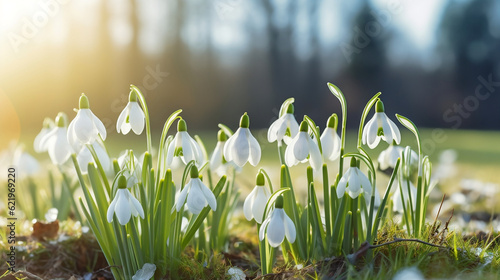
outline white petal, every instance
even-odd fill
[[[262,223],[265,208],[269,197],[267,196],[265,191],[266,187],[261,186],[257,186],[257,192],[253,201],[252,206],[252,213],[254,218],[257,223]]]
[[[325,160],[330,158],[333,152],[334,145],[333,140],[333,136],[331,132],[331,128],[327,127],[323,132],[321,136],[320,135],[320,140],[322,147],[323,157]]]
[[[252,209],[253,203],[254,200],[258,190],[258,186],[256,186],[250,193],[246,198],[244,202],[243,209],[245,218],[249,221],[251,221],[253,217],[253,213]]]
[[[296,136],[296,137],[292,139],[292,140],[287,147],[285,151],[285,161],[286,165],[290,167],[296,165],[298,162],[294,155],[294,148],[299,138],[299,135]]]
[[[346,188],[349,176],[351,172],[351,168],[350,167],[342,177],[339,182],[337,186],[337,197],[339,198],[343,197],[346,190]]]
[[[367,143],[370,149],[371,148],[372,149],[376,147],[378,144],[380,140],[380,137],[376,134],[378,134],[379,125],[378,127],[378,113],[375,113],[374,117],[372,118],[371,125],[368,127],[367,125]]]
[[[199,214],[203,208],[207,205],[207,202],[200,186],[194,182],[193,182],[187,198],[187,204],[189,211],[190,211],[194,214]]]
[[[299,132],[297,141],[296,142],[293,148],[293,154],[296,160],[300,161],[304,161],[307,157],[309,154],[309,149],[310,149],[308,140],[310,139],[309,135],[305,132],[301,131],[303,132]]]
[[[249,134],[248,128],[239,128],[237,132],[233,136],[235,137],[233,145],[234,145],[230,151],[232,160],[240,167],[243,167],[248,160],[250,151],[249,144],[248,134]]]
[[[354,198],[358,197],[361,192],[362,192],[360,179],[359,176],[360,170],[356,167],[349,167],[353,170],[350,177],[348,179],[348,184],[347,188],[348,194],[352,197],[350,198]]]
[[[236,136],[237,133],[238,135],[240,130],[238,128],[237,132],[230,137],[229,138],[226,143],[224,147],[223,154],[224,156],[227,161],[231,161],[233,160],[232,155],[234,148]]]
[[[126,107],[122,110],[117,120],[116,127],[118,133],[120,133],[121,129],[123,132],[123,134],[127,134],[128,132],[129,131],[125,132],[124,129],[124,124],[126,124],[126,119],[129,113],[130,103],[128,103]]]
[[[287,239],[290,243],[294,243],[294,242],[296,238],[296,231],[295,226],[292,220],[284,212],[284,217],[285,223],[284,221],[285,228],[285,232]]]
[[[39,153],[43,152],[47,150],[46,148],[44,149],[40,143],[42,138],[48,134],[51,130],[51,129],[46,128],[42,128],[38,135],[35,138],[33,146],[35,151],[35,152]]]
[[[196,140],[191,137],[189,137],[189,139],[192,151],[194,155],[194,157],[196,164],[201,165],[205,160],[200,146]]]
[[[283,209],[276,208],[271,215],[271,217],[266,233],[267,231],[267,235],[269,242],[269,244],[273,247],[277,247],[283,242],[285,235],[284,216],[285,214]]]
[[[140,216],[144,219],[144,212],[142,207],[139,201],[129,193],[129,195],[128,193],[129,199],[133,207]]]
[[[251,165],[255,166],[260,162],[261,154],[261,150],[260,146],[258,142],[255,138],[251,133],[252,132],[248,131],[249,137],[248,135],[249,145],[249,161]]]
[[[129,118],[130,125],[135,134],[140,135],[142,132],[144,128],[145,124],[145,115],[140,106],[137,102],[129,102],[130,105]]]
[[[68,143],[70,144],[74,153],[78,153],[81,149],[82,147],[78,140],[77,141],[76,136],[74,132],[74,128],[75,120],[73,119],[70,123],[68,127],[67,134]]]
[[[202,191],[206,201],[207,201],[209,205],[213,211],[216,211],[217,207],[217,202],[215,196],[211,190],[199,179],[194,178],[198,181],[199,186]]]
[[[57,132],[51,144],[52,147],[49,147],[49,155],[53,163],[57,165],[61,165],[65,163],[69,159],[71,155],[71,148],[67,140],[67,133],[65,128],[59,127],[56,132]]]
[[[101,135],[103,141],[104,140],[105,140],[107,135],[105,126],[103,124],[101,120],[89,109],[89,111],[92,117],[92,121],[99,134]]]
[[[183,156],[181,157],[183,160],[184,164],[188,164],[191,160],[195,160],[194,155],[191,144],[189,140],[190,137],[187,131],[180,131],[178,133],[182,148],[182,152]]]
[[[223,151],[226,141],[220,141],[218,142],[217,142],[216,146],[210,160],[210,167],[214,170],[215,170],[220,167],[223,163]]]
[[[97,141],[92,144],[92,145],[96,153],[100,163],[104,170],[107,172],[112,169],[112,163],[110,158],[105,149],[101,144],[101,143]]]
[[[110,224],[113,220],[113,216],[115,211],[115,208],[117,200],[118,195],[117,193],[115,197],[108,208],[107,215],[107,220]]]
[[[125,225],[129,222],[131,215],[131,211],[130,206],[127,195],[128,194],[124,193],[129,191],[126,189],[119,189],[117,192],[117,202],[115,208],[115,212],[119,222],[121,225]]]
[[[358,176],[361,186],[366,193],[367,191],[370,195],[371,197],[372,188],[371,184],[369,180],[364,173],[362,173],[359,169],[358,172]]]
[[[179,138],[179,135],[178,132],[168,146],[167,150],[166,161],[166,165],[169,166],[172,164],[176,147],[177,147],[177,143]]]
[[[90,109],[80,109],[77,114],[74,120],[74,132],[77,140],[84,144],[92,144],[95,139],[94,126],[91,117],[89,113]]]
[[[310,139],[309,137],[308,141],[310,156],[309,160],[310,164],[313,168],[313,169],[317,171],[322,169],[322,160],[320,151],[318,146],[317,145],[316,140]]]
[[[398,144],[400,144],[401,140],[401,135],[399,130],[394,122],[387,117],[387,121],[390,127],[392,132],[393,138],[396,142]]]
[[[381,122],[383,130],[383,134],[384,132],[383,138],[388,144],[392,144],[393,140],[393,135],[392,130],[388,122],[389,121],[390,121],[386,115],[384,114],[386,113],[379,113],[384,115],[380,115]]]
[[[375,118],[373,116],[364,126],[362,136],[362,143],[365,144],[367,143],[368,139],[368,135],[371,128],[374,122]]]
[[[281,127],[285,120],[284,118],[279,118],[273,122],[269,128],[268,131],[267,137],[269,142],[271,143],[277,140],[279,140],[278,136],[278,132],[281,128]]]
[[[190,182],[186,184],[180,193],[177,199],[176,204],[176,211],[179,212],[186,200],[187,195],[192,183],[191,180]]]
[[[293,114],[285,114],[286,117],[288,121],[288,125],[287,125],[290,130],[290,135],[292,138],[296,136],[298,134],[299,130],[299,125],[296,120]]]

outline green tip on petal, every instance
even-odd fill
[[[125,177],[126,176],[121,175],[118,180],[118,188],[121,189],[126,189],[127,187],[127,181]]]
[[[287,108],[287,109],[286,113],[290,114],[294,114],[294,106],[293,104],[289,104]]]
[[[307,120],[306,122],[305,120],[301,122],[300,127],[300,132],[307,132],[308,130],[308,125]]]
[[[277,208],[282,209],[283,207],[284,202],[283,200],[283,196],[281,195],[279,195],[276,200],[275,204],[275,208]]]
[[[249,121],[250,123],[249,117],[246,112],[242,115],[242,116],[240,120],[240,125],[238,125],[242,128],[249,128]]]
[[[55,120],[55,122],[57,127],[65,127],[66,125],[67,119],[65,114],[61,112],[59,113],[58,114]]]
[[[51,128],[54,124],[52,120],[53,119],[51,119],[48,117],[46,117],[43,122],[43,128]]]
[[[336,130],[338,123],[338,118],[336,114],[334,114],[336,113],[332,114],[329,118],[327,122],[327,127],[332,128]]]
[[[351,157],[350,167],[357,167],[357,161],[355,157]]]
[[[190,172],[191,178],[199,178],[199,172],[197,167],[193,165],[191,168]]]
[[[397,146],[397,143],[395,139],[394,139],[392,143],[393,146]]]
[[[219,130],[218,133],[218,134],[217,138],[219,142],[222,142],[227,140],[227,136],[224,132],[223,130]]]
[[[383,102],[380,100],[378,100],[376,104],[375,112],[376,111],[378,113],[385,112]]]
[[[184,119],[180,119],[178,122],[177,129],[178,132],[185,131],[187,131],[187,125]]]
[[[135,91],[133,90],[132,90],[129,95],[129,102],[137,102],[137,95]]]
[[[89,101],[87,97],[83,92],[81,96],[80,95],[79,104],[79,109],[89,109]]]
[[[264,186],[265,184],[265,178],[263,173],[261,172],[259,172],[256,177],[256,185],[259,186]]]

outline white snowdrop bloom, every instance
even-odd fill
[[[259,232],[259,239],[263,240],[266,234],[270,245],[274,248],[278,246],[284,241],[285,235],[289,243],[294,243],[296,236],[296,231],[295,226],[292,220],[288,217],[283,208],[283,197],[279,196],[276,200],[275,205],[275,210],[274,208],[267,219],[263,222]]]
[[[246,112],[240,119],[240,125],[238,129],[227,141],[224,147],[224,156],[227,161],[233,161],[237,166],[242,167],[248,162],[255,167],[259,163],[261,156],[261,149],[258,142],[252,134],[249,129],[249,118]]]
[[[107,214],[107,219],[110,224],[113,220],[114,213],[117,215],[118,221],[121,225],[126,225],[129,221],[133,214],[136,218],[139,214],[144,220],[144,212],[142,207],[140,203],[130,192],[127,188],[127,184],[125,176],[121,176],[118,180],[118,189],[115,196],[108,209]]]
[[[414,184],[410,181],[409,183],[411,195],[411,197],[409,196],[408,191],[408,181],[405,179],[402,186],[398,185],[393,197],[393,210],[398,212],[402,212],[404,211],[403,204],[403,200],[404,198],[405,207],[408,209],[410,206],[410,198],[411,200],[411,204],[414,211],[416,207],[417,188],[413,185]],[[401,195],[401,188],[402,190],[403,195]]]
[[[259,172],[256,179],[256,185],[247,197],[244,202],[243,208],[244,214],[247,220],[251,221],[253,218],[257,223],[261,224],[263,219],[264,212],[267,202],[271,196],[269,189],[265,185],[265,179],[263,174]]]
[[[293,137],[295,137],[299,130],[299,125],[294,116],[294,105],[290,104],[287,109],[286,113],[282,115],[282,116],[272,123],[268,130],[267,138],[270,143],[277,141],[280,145],[282,140],[288,145]]]
[[[336,114],[332,114],[334,115],[330,116],[327,122],[327,126],[323,132],[320,138],[324,160],[328,160],[333,161],[340,157],[341,140],[336,131],[337,125],[337,118]]]
[[[347,192],[351,198],[355,198],[359,196],[363,191],[366,200],[371,197],[372,187],[370,182],[366,176],[361,171],[357,166],[357,160],[352,156],[349,169],[346,171],[340,180],[337,187],[337,195],[339,198],[343,197],[345,192]]]
[[[40,132],[36,136],[33,144],[34,150],[37,153],[45,152],[48,148],[46,146],[42,146],[41,143],[42,138],[49,133],[52,129],[54,125],[54,124],[50,118],[45,118],[43,124],[43,126]]]
[[[72,149],[68,142],[67,138],[67,134],[66,119],[63,113],[59,113],[56,119],[56,126],[40,140],[40,145],[47,148],[50,157],[53,164],[58,165],[62,165],[71,157]]]
[[[120,154],[117,160],[119,166],[121,170],[126,170],[122,173],[127,179],[127,187],[130,188],[137,184],[141,181],[142,173],[142,166],[140,161],[134,155],[132,150],[126,150]]]
[[[213,211],[216,211],[217,206],[217,202],[215,197],[211,190],[203,183],[199,177],[198,170],[196,166],[192,166],[190,171],[191,179],[184,187],[180,193],[177,199],[176,204],[176,210],[179,212],[187,199],[187,204],[188,210],[194,214],[199,214],[203,208],[205,208],[208,204]]]
[[[379,167],[381,170],[385,170],[388,168],[394,168],[399,157],[400,158],[402,159],[402,155],[404,152],[405,148],[398,146],[397,146],[394,141],[388,148],[382,151],[379,155],[378,159]],[[410,151],[410,165],[416,165],[418,162],[418,155],[415,151],[411,150]]]
[[[106,130],[103,124],[100,119],[95,116],[89,107],[89,103],[88,99],[85,94],[82,93],[79,100],[79,108],[78,112],[76,116],[69,125],[67,134],[68,142],[72,147],[74,152],[78,152],[83,145],[89,144],[93,144],[98,137],[99,134],[104,141],[106,137]]]
[[[129,101],[125,108],[123,109],[118,118],[116,126],[117,132],[126,135],[132,130],[133,130],[135,134],[140,135],[144,129],[145,123],[145,115],[141,107],[137,101],[137,96],[135,92],[131,90],[129,97]]]
[[[290,167],[295,165],[301,162],[306,162],[309,160],[310,165],[316,170],[320,170],[322,165],[321,153],[317,144],[316,141],[311,138],[308,133],[308,125],[306,121],[302,121],[299,132],[293,139],[287,147],[285,153],[285,163]]]
[[[195,160],[196,165],[201,165],[203,161],[203,155],[200,147],[198,143],[191,137],[187,131],[187,126],[186,122],[182,119],[178,120],[177,132],[175,136],[168,146],[167,152],[166,161],[167,166],[171,166],[175,157],[181,157],[183,164],[188,164],[190,161]]]
[[[94,149],[101,164],[105,172],[108,173],[112,170],[112,163],[110,157],[106,151],[104,146],[100,141],[96,141],[91,145]],[[95,164],[95,161],[88,147],[87,146],[83,146],[77,155],[77,161],[83,174],[88,172],[88,164],[92,162]]]
[[[378,145],[381,138],[389,144],[392,144],[394,140],[398,145],[401,141],[401,137],[400,132],[395,123],[388,118],[384,111],[384,106],[381,100],[377,100],[376,106],[375,113],[371,120],[368,121],[363,129],[362,140],[363,144],[368,144],[369,148],[373,149]]]

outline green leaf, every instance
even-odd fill
[[[289,98],[283,102],[280,108],[279,113],[279,117],[282,117],[287,111],[289,105],[293,103],[294,103],[294,98]]]
[[[233,131],[227,126],[221,123],[220,124],[219,122],[218,127],[222,129],[227,136],[228,138],[233,135]]]

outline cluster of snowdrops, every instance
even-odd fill
[[[131,131],[140,136],[146,128],[147,150],[138,157],[134,151],[126,150],[115,160],[110,159],[105,146],[106,128],[91,109],[88,96],[81,94],[76,117],[69,123],[64,113],[59,113],[53,123],[47,121],[35,141],[35,149],[48,152],[54,165],[73,164],[84,195],[75,204],[79,205],[117,279],[147,279],[160,276],[179,267],[181,254],[187,246],[194,246],[197,258],[204,259],[215,251],[227,249],[230,231],[229,225],[238,203],[240,193],[234,189],[235,176],[247,163],[258,167],[261,157],[261,147],[250,130],[250,117],[244,112],[235,133],[225,124],[219,124],[218,141],[214,151],[209,154],[200,138],[189,135],[186,121],[180,116],[181,110],[174,112],[165,122],[158,148],[153,150],[148,108],[143,95],[138,88],[132,85],[128,103],[119,116],[116,125],[118,133],[127,134]],[[256,186],[244,200],[243,213],[247,220],[256,222],[259,239],[259,251],[262,274],[271,273],[275,260],[276,247],[281,246],[284,262],[302,264],[327,257],[351,253],[359,248],[361,242],[374,242],[379,228],[393,212],[401,213],[401,223],[411,235],[418,238],[422,234],[429,193],[432,188],[430,161],[421,153],[419,132],[411,120],[396,114],[397,121],[415,134],[418,146],[416,150],[400,146],[401,136],[398,126],[386,115],[378,93],[368,101],[361,117],[356,151],[346,153],[345,144],[347,107],[345,97],[338,87],[329,83],[328,88],[339,100],[342,108],[340,134],[337,132],[339,121],[337,114],[332,114],[323,131],[306,115],[299,124],[294,115],[294,98],[288,99],[282,104],[278,119],[268,128],[267,141],[277,143],[281,165],[276,167],[280,174],[280,182],[275,187],[265,169],[260,169],[256,177]],[[307,179],[307,198],[306,202],[296,200],[290,167],[303,163]],[[389,182],[382,196],[376,186],[377,169],[365,147],[372,149],[380,144],[382,139],[389,145],[378,157],[378,169],[390,175]],[[337,177],[329,178],[328,163],[336,161],[338,165]],[[169,135],[170,128],[177,121],[177,133]],[[372,118],[364,123],[373,106],[375,112]],[[322,192],[322,204],[318,199],[317,192]]]

